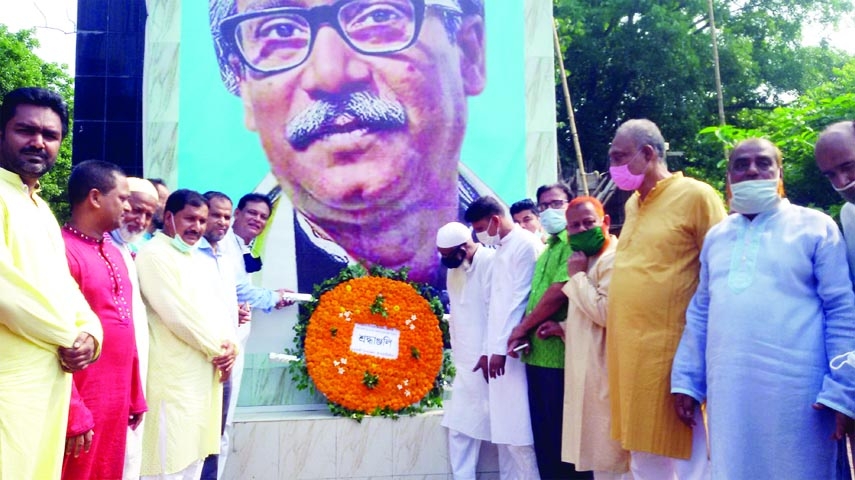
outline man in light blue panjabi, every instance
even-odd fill
[[[698,402],[707,401],[713,479],[830,479],[836,477],[837,443],[855,415],[855,369],[848,365],[834,370],[828,363],[855,350],[855,298],[849,278],[845,247],[840,231],[830,217],[814,210],[794,205],[782,198],[781,152],[768,140],[750,139],[739,143],[730,155],[728,167],[731,215],[708,232],[702,250],[700,284],[688,308],[686,326],[674,360],[671,380],[677,414],[689,425]]]

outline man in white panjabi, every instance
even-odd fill
[[[515,224],[496,199],[486,196],[474,201],[466,211],[465,218],[472,226],[479,241],[485,245],[498,247],[493,259],[487,332],[479,368],[489,373],[489,397],[491,441],[498,446],[500,476],[502,480],[521,479],[539,479],[530,420],[525,367],[518,359],[506,356],[508,339],[511,331],[522,319],[528,299],[536,260],[544,248],[542,241],[535,235]]]
[[[470,229],[458,222],[451,222],[440,228],[437,233],[436,243],[441,263],[448,268],[447,283],[450,307],[450,331],[453,361],[457,372],[452,384],[452,398],[446,405],[442,425],[448,429],[448,453],[454,480],[475,480],[477,463],[481,442],[490,440],[490,421],[488,379],[486,370],[478,371],[477,364],[486,364],[487,358],[482,354],[486,335],[491,268],[494,250],[485,248],[473,241]]]
[[[134,240],[141,238],[148,228],[157,205],[158,193],[153,184],[147,180],[136,177],[128,177],[131,211],[124,214],[121,227],[109,233],[113,242],[121,252],[133,289],[132,296],[135,337],[139,360],[139,367],[143,390],[145,391],[148,364],[149,336],[145,304],[142,300],[136,267],[133,257],[136,251]],[[127,480],[138,479],[140,475],[142,448],[142,439],[145,417],[136,429],[128,428],[123,478]]]

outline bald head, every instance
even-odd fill
[[[749,138],[736,144],[729,156],[728,163],[728,173],[731,185],[748,180],[769,180],[781,177],[782,154],[776,145],[767,139],[759,138]]]
[[[820,135],[815,146],[815,159],[818,167],[822,173],[843,198],[850,202],[855,203],[855,121],[843,121],[828,126]]]
[[[615,134],[615,140],[619,137],[632,140],[636,147],[641,147],[645,145],[650,145],[656,153],[660,161],[664,161],[665,155],[665,141],[657,125],[648,119],[632,119],[625,122],[619,126]]]
[[[729,162],[742,155],[747,150],[754,150],[758,149],[775,151],[774,152],[773,158],[778,166],[782,166],[782,152],[774,143],[767,139],[763,138],[749,138],[738,142],[735,146],[728,157]]]

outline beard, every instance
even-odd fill
[[[125,242],[129,244],[134,244],[138,242],[142,239],[145,232],[143,231],[133,233],[128,230],[127,225],[121,225],[118,230],[119,235],[121,239]]]

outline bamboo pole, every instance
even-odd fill
[[[553,30],[554,46],[561,76],[561,81],[566,104],[573,143],[581,179],[584,195],[589,195],[589,190],[578,135],[576,128],[575,119],[568,85],[563,56],[560,45],[556,22],[553,19]]]
[[[708,0],[709,17],[711,30],[712,49],[713,53],[715,80],[715,84],[717,96],[719,121],[720,126],[724,126],[726,123],[723,104],[723,98],[722,85],[720,71],[720,64],[717,45],[717,38],[713,5],[713,0]]]

